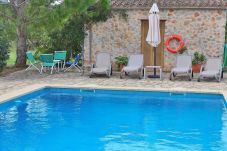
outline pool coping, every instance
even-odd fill
[[[95,89],[114,90],[123,90],[142,91],[149,91],[158,92],[156,91],[163,92],[170,92],[189,93],[204,93],[215,94],[219,94],[223,95],[226,105],[227,103],[227,90],[207,90],[195,89],[179,88],[155,88],[147,87],[149,88],[139,87],[132,87],[126,86],[122,87],[118,86],[102,86],[93,84],[81,85],[78,84],[74,85],[48,84],[33,84],[35,85],[28,86],[22,89],[14,91],[12,91],[1,96],[0,97],[0,104],[8,101],[21,96],[37,91],[41,89],[48,88],[68,88],[87,89]]]

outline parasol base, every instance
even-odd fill
[[[158,75],[149,75],[146,77],[151,78],[160,78],[160,76]]]

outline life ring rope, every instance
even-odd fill
[[[167,48],[168,51],[172,53],[177,53],[178,52],[184,47],[184,43],[182,37],[179,35],[174,34],[174,35],[169,36],[165,42],[165,44]],[[179,47],[175,49],[171,48],[169,44],[170,44],[170,41],[174,40],[174,39],[178,41],[179,41],[180,45]]]

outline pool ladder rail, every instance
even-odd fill
[[[188,95],[186,93],[178,92],[171,92],[169,93],[170,97],[177,96],[184,96],[184,97]]]
[[[86,93],[84,92],[89,93],[95,93],[97,91],[94,89],[80,89],[81,94],[82,93]]]

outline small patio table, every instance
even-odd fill
[[[60,69],[60,63],[63,61],[61,60],[52,60],[57,64],[58,68],[58,73]]]
[[[145,66],[144,69],[144,79],[148,78],[147,77],[147,70],[150,69],[159,69],[160,73],[160,81],[162,78],[162,70],[161,66]]]

